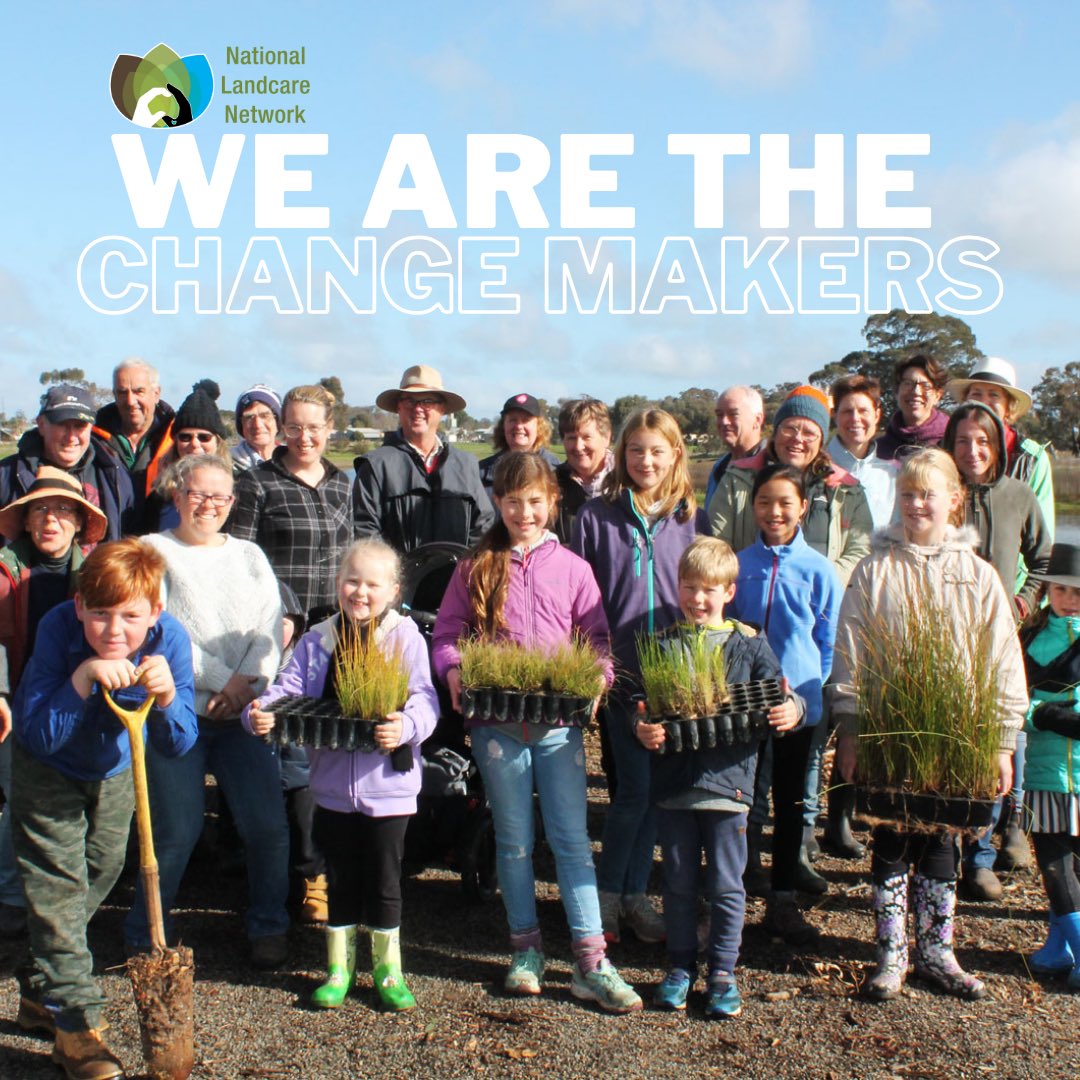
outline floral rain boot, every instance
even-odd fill
[[[314,1007],[331,1009],[341,1007],[353,983],[356,963],[356,944],[357,926],[351,925],[340,927],[328,927],[325,932],[327,945],[327,963],[328,975],[326,981],[312,992],[310,1001]]]
[[[956,901],[956,882],[931,879],[915,873],[912,880],[911,898],[915,919],[915,933],[916,943],[914,965],[915,973],[948,993],[972,1000],[985,997],[986,987],[980,979],[963,971],[952,949],[954,916]]]
[[[865,992],[868,997],[880,1001],[892,1000],[899,995],[908,972],[908,938],[907,923],[908,901],[908,877],[906,873],[888,877],[882,884],[872,884],[872,900],[876,926],[876,943],[877,965],[865,984]]]
[[[376,990],[384,1007],[390,1011],[405,1011],[416,1007],[416,1001],[405,982],[401,968],[399,928],[385,930],[372,928],[371,935],[373,978]]]

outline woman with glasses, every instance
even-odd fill
[[[269,385],[257,384],[240,394],[235,409],[235,420],[240,442],[232,448],[231,453],[237,471],[251,468],[269,459],[278,443],[281,427],[281,402],[277,393]]]
[[[213,380],[203,379],[194,385],[192,392],[177,409],[172,427],[172,444],[162,456],[157,478],[146,504],[145,519],[147,533],[159,532],[176,527],[180,520],[173,497],[176,489],[174,466],[180,459],[195,455],[213,455],[231,467],[231,458],[226,443],[227,433],[216,403],[221,391]]]
[[[233,536],[255,542],[265,553],[277,577],[292,588],[309,619],[336,605],[336,571],[353,535],[351,483],[347,475],[323,455],[333,428],[334,397],[321,386],[298,386],[287,392],[282,405],[283,446],[276,447],[269,459],[239,475],[236,484],[236,501],[229,529]]]
[[[168,916],[190,856],[203,827],[205,773],[213,772],[232,812],[245,849],[249,891],[246,925],[253,964],[264,969],[278,966],[286,959],[288,835],[277,758],[271,747],[247,734],[239,723],[239,712],[274,679],[280,657],[282,612],[278,585],[269,562],[258,546],[222,532],[233,503],[232,465],[216,456],[188,454],[174,466],[174,503],[180,520],[175,528],[146,538],[165,558],[164,606],[186,629],[192,641],[199,737],[194,748],[181,757],[166,758],[147,746],[147,765],[163,907]],[[147,950],[150,939],[141,891],[124,925],[128,950]]]
[[[937,407],[943,396],[949,377],[947,368],[931,356],[918,355],[899,361],[895,366],[897,408],[877,443],[878,460],[899,462],[919,448],[940,446],[950,417]]]

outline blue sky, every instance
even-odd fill
[[[213,161],[221,135],[244,130],[249,138],[220,229],[226,292],[253,228],[251,138],[256,130],[328,133],[329,154],[310,161],[316,190],[293,200],[331,208],[327,233],[349,250],[393,134],[426,133],[464,234],[466,135],[523,132],[552,150],[552,170],[537,192],[559,236],[559,137],[565,133],[633,133],[634,157],[595,162],[619,170],[619,195],[593,201],[635,205],[640,284],[664,236],[694,235],[707,262],[718,254],[720,233],[689,228],[689,166],[665,152],[669,132],[749,133],[754,152],[727,164],[725,234],[758,239],[758,136],[790,133],[795,164],[808,164],[815,132],[845,135],[848,226],[831,234],[854,235],[853,159],[857,133],[928,133],[932,152],[897,164],[915,170],[915,193],[894,200],[932,207],[933,228],[919,235],[935,248],[952,237],[973,233],[996,241],[1005,294],[993,311],[969,318],[983,350],[1011,358],[1028,387],[1049,367],[1080,358],[1080,98],[1074,77],[1080,8],[1060,3],[706,2],[702,0],[568,0],[530,4],[192,3],[178,17],[117,2],[8,9],[2,91],[8,106],[0,281],[3,364],[0,409],[34,411],[41,370],[78,365],[100,383],[124,355],[143,355],[160,368],[166,397],[177,404],[195,379],[210,374],[222,384],[224,405],[254,380],[281,387],[331,374],[340,375],[351,403],[368,404],[412,362],[433,363],[477,415],[494,413],[507,395],[525,390],[550,399],[586,392],[611,400],[627,392],[660,396],[689,387],[795,379],[859,346],[865,315],[687,315],[673,304],[661,316],[551,316],[542,311],[543,231],[524,231],[512,272],[523,310],[509,316],[402,315],[383,302],[375,315],[277,316],[264,303],[245,316],[155,315],[145,306],[126,316],[98,315],[80,297],[74,272],[81,250],[95,238],[116,233],[148,246],[156,231],[137,228],[111,146],[112,134],[138,132],[112,107],[107,80],[117,52],[143,54],[162,39],[182,54],[205,53],[218,77],[264,73],[225,68],[226,47],[307,48],[307,67],[264,72],[310,78],[306,126],[258,129],[227,126],[221,94],[191,128],[205,163]],[[459,230],[431,230],[416,213],[400,213],[374,235],[381,250],[409,234],[433,235],[453,247]],[[808,196],[796,196],[788,236],[815,235]],[[163,234],[195,236],[178,198]],[[503,200],[493,235],[520,232]],[[167,132],[142,133],[154,168]],[[287,253],[303,255],[302,237],[288,236]]]

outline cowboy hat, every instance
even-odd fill
[[[439,395],[445,399],[445,412],[454,413],[465,409],[466,403],[462,397],[444,389],[440,372],[429,365],[419,364],[409,368],[404,372],[399,387],[386,390],[379,394],[375,404],[380,408],[390,412],[396,411],[402,395]]]

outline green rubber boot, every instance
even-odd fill
[[[384,930],[372,928],[371,933],[373,976],[374,984],[383,1006],[390,1011],[404,1011],[416,1007],[416,1000],[406,985],[401,969],[399,928]]]
[[[328,979],[311,994],[311,1004],[318,1008],[335,1009],[341,1007],[353,983],[356,964],[356,944],[357,926],[350,925],[342,927],[328,927],[325,932],[327,944],[328,970]]]

